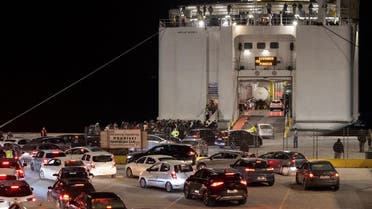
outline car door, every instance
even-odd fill
[[[57,181],[52,185],[54,186],[49,187],[48,190],[48,200],[50,201],[54,201],[54,202],[58,201],[63,192],[63,182],[61,181]]]
[[[136,176],[139,175],[142,170],[140,169],[143,168],[147,158],[147,156],[142,156],[144,157],[141,157],[137,160],[135,162],[131,163],[130,167],[132,171],[132,174]]]
[[[190,181],[190,193],[196,196],[202,196],[205,190],[207,189],[206,184],[207,184],[208,170],[204,169],[200,169],[202,170],[197,171],[192,177]]]
[[[62,163],[60,159],[51,159],[44,165],[43,165],[41,170],[44,172],[44,178],[49,179],[56,179],[56,176],[53,176],[53,174],[57,174],[62,166]]]
[[[305,176],[305,174],[309,168],[309,164],[306,162],[302,164],[301,167],[296,170],[296,182],[298,182],[302,184]]]
[[[143,175],[147,181],[148,186],[157,186],[159,184],[158,181],[158,174],[160,167],[162,163],[158,162],[160,163],[157,163],[152,166],[144,171]]]

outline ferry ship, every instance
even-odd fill
[[[169,11],[169,19],[160,19],[159,32],[159,112],[158,119],[202,120],[209,124],[214,121],[221,128],[228,128],[241,117],[260,112],[272,117],[277,116],[284,118],[283,123],[290,127],[302,131],[320,132],[340,129],[357,121],[359,116],[358,101],[358,47],[359,1],[351,0],[340,0],[266,1],[262,0],[208,1],[185,1],[177,1],[177,7]],[[272,100],[279,100],[283,102],[284,110],[270,110],[269,105]],[[206,110],[211,101],[218,109],[209,115]]]

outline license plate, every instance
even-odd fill
[[[257,180],[265,181],[266,179],[266,177],[257,177]]]
[[[233,190],[227,190],[227,193],[237,193],[239,191],[235,189]]]
[[[331,177],[329,176],[320,176],[320,179],[329,179]]]

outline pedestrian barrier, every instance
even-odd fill
[[[372,168],[372,159],[309,159],[310,161],[317,160],[325,160],[329,161],[337,168]]]

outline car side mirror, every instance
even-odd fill
[[[56,173],[54,173],[53,176],[58,176],[58,174]]]
[[[25,161],[23,164],[23,167],[26,167],[27,165],[27,163]]]
[[[152,170],[149,168],[147,168],[146,171],[150,172]]]
[[[94,176],[93,173],[89,173],[89,176]]]
[[[48,186],[48,190],[51,190],[52,188],[52,186]]]

